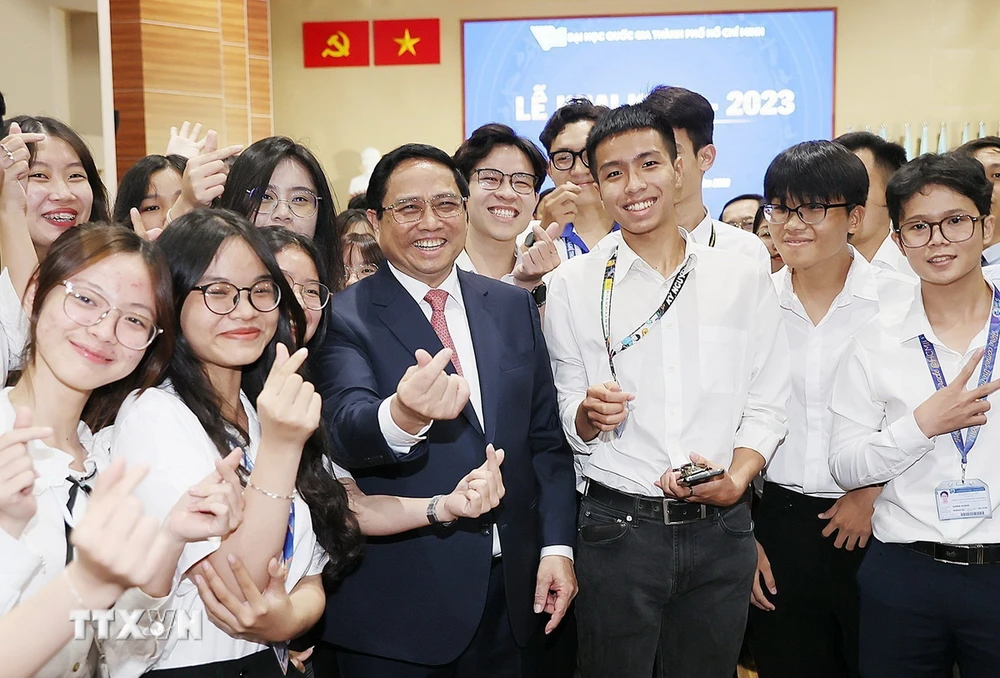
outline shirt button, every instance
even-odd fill
[[[671,408],[670,410],[670,414],[672,415],[676,415],[677,413],[677,409],[675,408]]]
[[[675,367],[673,366],[669,366],[668,369],[668,373],[672,373],[671,374],[675,372]]]
[[[486,527],[481,530],[481,534],[484,536],[491,536],[492,530],[491,532],[491,528],[487,527]]]
[[[80,667],[80,663],[78,662],[77,662],[73,665],[72,669],[72,673],[73,671],[75,673],[78,672]]]

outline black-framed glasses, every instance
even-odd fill
[[[65,280],[62,283],[66,292],[63,307],[65,315],[71,320],[79,325],[89,327],[97,325],[115,311],[119,314],[114,326],[115,337],[122,346],[134,350],[145,350],[163,330],[157,327],[151,319],[138,313],[128,312],[112,305],[100,294],[88,286]]]
[[[256,188],[247,190],[248,194],[253,198],[260,196],[257,213],[266,216],[271,214],[280,203],[285,203],[294,216],[301,218],[308,218],[316,214],[321,198],[310,191],[293,191],[289,199],[279,199],[273,190],[267,189],[262,192]]]
[[[317,282],[310,282],[303,284],[295,282],[290,280],[289,283],[301,305],[306,309],[318,311],[323,309],[329,301],[331,293],[329,288],[324,284]]]
[[[902,224],[897,230],[902,245],[909,248],[919,248],[928,244],[933,237],[933,229],[937,227],[943,239],[951,243],[960,243],[970,239],[974,236],[976,222],[981,221],[981,216],[976,217],[965,214],[955,214],[947,217],[937,222],[911,222]]]
[[[829,209],[844,207],[849,208],[855,206],[851,203],[834,203],[830,204],[814,202],[800,205],[795,208],[790,208],[784,205],[776,204],[764,204],[762,208],[765,221],[772,225],[783,225],[787,223],[792,213],[796,213],[803,224],[814,225],[821,223],[826,217]]]
[[[383,206],[382,210],[390,212],[397,223],[404,225],[421,221],[424,216],[426,206],[430,206],[436,216],[442,219],[448,219],[456,217],[463,211],[467,198],[451,194],[446,194],[427,199],[421,199],[417,198],[400,200],[388,206]]]
[[[253,308],[262,313],[273,311],[278,306],[281,297],[280,289],[273,280],[268,279],[259,281],[250,287],[239,287],[228,282],[217,282],[193,287],[192,291],[201,292],[206,306],[210,311],[218,315],[227,315],[233,312],[237,307],[243,292],[247,292],[247,298]]]
[[[476,173],[479,186],[483,189],[492,191],[500,188],[505,178],[509,179],[512,190],[518,194],[531,195],[535,193],[535,183],[537,179],[536,175],[524,172],[515,172],[511,174],[507,174],[499,170],[490,168],[482,168],[473,171]]]
[[[364,263],[356,266],[345,266],[345,271],[348,277],[352,276],[359,280],[360,280],[375,274],[379,268],[377,264]]]
[[[575,163],[577,157],[584,166],[589,169],[589,160],[585,149],[578,151],[573,151],[566,149],[562,149],[551,154],[550,160],[554,168],[563,171],[567,171],[571,169]]]

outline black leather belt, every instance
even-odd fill
[[[919,541],[902,545],[916,552],[933,557],[936,561],[954,564],[967,565],[986,565],[1000,563],[1000,544],[974,545],[965,545],[945,544]]]
[[[716,507],[698,503],[690,503],[663,498],[647,497],[622,492],[609,488],[590,479],[585,495],[594,501],[610,509],[642,518],[658,520],[667,525],[685,524],[711,517],[721,510]]]

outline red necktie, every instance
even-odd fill
[[[447,291],[440,289],[430,289],[423,299],[430,304],[432,311],[430,322],[444,347],[452,350],[453,354],[451,361],[459,375],[463,375],[461,364],[458,354],[449,331],[444,311],[446,302],[449,295]]]

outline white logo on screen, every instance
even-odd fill
[[[567,40],[567,28],[550,25],[534,25],[529,28],[543,51],[548,51],[555,47],[566,47],[568,43]]]

